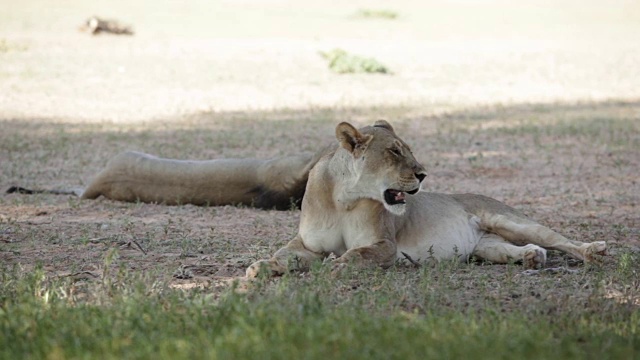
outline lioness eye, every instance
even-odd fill
[[[399,149],[395,148],[390,148],[389,151],[393,154],[397,156],[401,156],[402,154]]]

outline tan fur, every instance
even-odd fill
[[[429,261],[456,258],[464,261],[473,255],[498,263],[522,261],[527,268],[543,266],[546,260],[546,248],[562,250],[581,260],[592,261],[595,255],[606,252],[606,242],[584,243],[570,240],[529,219],[514,209],[496,200],[481,195],[467,194],[451,195],[423,192],[406,196],[406,205],[390,205],[385,202],[384,191],[389,188],[407,191],[417,188],[424,169],[414,158],[408,146],[399,138],[387,122],[377,122],[376,126],[363,128],[359,131],[345,123],[338,125],[335,134],[341,146],[336,150],[323,156],[310,172],[304,199],[298,235],[270,259],[256,262],[247,269],[247,277],[256,277],[262,270],[276,276],[287,271],[307,269],[313,261],[335,254],[334,266],[339,268],[344,264],[391,266],[397,259],[404,260],[408,256],[414,261]]]
[[[184,204],[209,205],[214,206],[218,205],[239,204],[264,208],[289,209],[302,198],[309,171],[322,153],[314,154],[305,154],[268,160],[248,159],[227,159],[204,161],[191,161],[164,159],[137,152],[126,152],[114,157],[89,185],[82,195],[82,199],[92,199],[102,196],[115,200],[131,202],[139,201],[163,203],[169,205]]]

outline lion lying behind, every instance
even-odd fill
[[[172,204],[189,203],[201,205],[243,204],[256,207],[286,209],[301,203],[302,211],[298,235],[269,259],[256,262],[247,269],[247,277],[255,277],[261,270],[276,275],[287,271],[308,269],[311,263],[335,253],[334,266],[339,268],[345,264],[390,266],[398,259],[410,258],[416,261],[426,261],[456,258],[464,260],[474,256],[498,263],[521,261],[529,268],[544,266],[547,248],[561,250],[578,259],[590,261],[607,250],[605,241],[586,243],[571,240],[527,218],[516,210],[498,201],[481,195],[467,194],[442,194],[419,191],[426,172],[414,157],[408,145],[396,135],[391,125],[385,121],[379,121],[359,130],[347,123],[340,123],[336,129],[337,143],[314,154],[304,154],[268,160],[232,159],[205,161],[183,161],[163,159],[140,153],[128,152],[116,156],[81,195],[87,200],[101,195],[114,200],[153,202]]]

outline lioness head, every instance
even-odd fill
[[[386,209],[397,215],[402,215],[406,207],[405,193],[414,194],[419,191],[421,182],[427,175],[423,166],[418,163],[407,144],[395,134],[394,130],[388,122],[381,120],[372,125],[359,130],[344,121],[336,127],[336,136],[342,148],[350,154],[347,158],[349,163],[350,177],[347,181],[351,184],[349,191],[356,194],[360,197],[373,199],[383,203]]]

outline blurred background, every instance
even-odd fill
[[[416,108],[428,115],[472,106],[619,100],[632,100],[640,98],[640,2],[630,0],[588,1],[507,0],[348,1],[239,0],[235,1],[174,1],[0,0],[0,111],[0,119],[34,119],[61,122],[143,122],[161,119],[178,119],[185,114],[238,111],[396,106]],[[323,54],[339,48],[357,59],[374,60],[388,69],[389,74],[369,73],[340,74],[332,70]],[[133,26],[134,36],[104,34],[95,36],[79,30],[87,18],[94,15]]]

